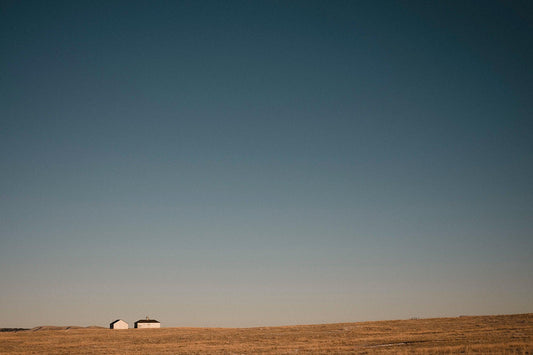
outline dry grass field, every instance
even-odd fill
[[[112,330],[99,328],[62,328],[48,329],[44,327],[32,330],[0,333],[0,353],[5,354],[200,354],[208,353],[227,354],[293,354],[300,353],[369,354],[456,354],[460,353],[475,354],[533,354],[533,314],[463,317],[331,324],[276,327],[238,328],[175,328]]]

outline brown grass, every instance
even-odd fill
[[[27,331],[0,333],[0,353],[21,354],[41,354],[45,353],[62,354],[93,354],[97,353],[114,354],[198,354],[210,353],[231,354],[269,353],[274,354],[316,353],[347,354],[456,354],[460,353],[477,354],[533,354],[533,314],[486,316],[369,322],[277,327],[240,328],[173,328],[114,330],[93,328]]]

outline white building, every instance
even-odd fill
[[[160,328],[160,322],[156,320],[150,319],[147,316],[146,319],[138,320],[138,321],[134,323],[134,328]]]
[[[118,319],[111,323],[110,324],[110,329],[128,329],[129,327],[128,323],[120,319]]]

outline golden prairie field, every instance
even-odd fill
[[[236,328],[171,328],[114,330],[99,328],[58,328],[54,330],[44,327],[24,331],[0,333],[0,354],[206,354],[295,354],[299,353],[332,354],[533,354],[533,314],[493,316],[468,316],[464,317],[329,324],[274,327]]]

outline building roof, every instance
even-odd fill
[[[111,325],[120,321],[122,321],[126,323],[126,322],[120,319],[118,319],[110,323]]]
[[[160,323],[159,321],[151,319],[142,319],[135,322],[136,323]]]

